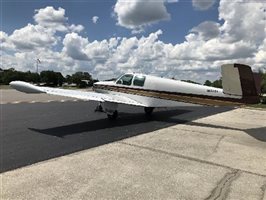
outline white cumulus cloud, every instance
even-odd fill
[[[221,28],[221,31],[224,32],[224,39],[229,43],[238,41],[240,40],[249,41],[253,43],[261,42],[265,37],[265,30],[264,30],[266,22],[265,23],[266,15],[266,5],[264,1],[264,3],[254,2],[248,2],[244,0],[240,0],[230,1],[221,0],[219,8],[219,16],[220,20],[224,20],[225,21]]]
[[[142,30],[145,26],[150,25],[158,21],[170,19],[170,15],[167,11],[164,0],[133,0],[129,1],[123,0],[118,0],[115,5],[114,8],[114,13],[116,14],[117,18],[117,24],[126,28],[135,30],[136,33],[140,31],[136,31],[137,30]]]
[[[12,51],[14,48],[14,46],[12,42],[11,42],[9,37],[8,34],[2,31],[0,31],[0,45],[1,43],[0,48],[1,46],[0,51],[0,52],[2,55],[9,51]]]
[[[192,4],[195,9],[200,10],[207,10],[213,6],[216,0],[192,0]]]
[[[92,18],[92,22],[95,24],[97,24],[97,23],[99,19],[99,17],[97,16],[93,16]]]
[[[65,25],[67,21],[67,19],[69,18],[65,17],[65,9],[59,7],[58,10],[57,10],[50,6],[47,6],[47,7],[39,9],[40,10],[35,10],[34,20],[40,25],[44,27],[53,28],[60,31],[66,31],[67,29]]]
[[[70,33],[66,35],[63,41],[64,49],[63,47],[63,52],[64,52],[70,57],[77,60],[88,60],[88,58],[84,51],[88,43],[88,39],[87,38],[83,38],[76,33]]]
[[[68,28],[69,31],[72,32],[78,32],[78,33],[84,30],[84,26],[83,26],[79,24],[80,25],[71,24]]]
[[[220,33],[220,24],[215,22],[210,21],[206,21],[204,22],[203,22],[197,26],[191,29],[190,32],[195,33],[203,40],[207,40],[218,37]]]
[[[35,25],[29,24],[21,29],[15,30],[9,38],[10,40],[15,46],[17,50],[33,50],[37,48],[43,48],[55,45],[57,40],[53,33],[50,30],[43,27],[39,25]]]
[[[47,7],[36,10],[35,11],[34,19],[37,24],[43,27],[51,29],[55,31],[68,32],[66,31],[80,32],[85,28],[81,25],[77,25],[73,24],[70,25],[67,23],[68,19],[65,15],[65,9],[64,9],[60,7],[57,9],[51,6],[47,6]]]
[[[166,43],[160,40],[163,31],[159,30],[146,36],[116,37],[100,40],[91,41],[86,37],[78,33],[68,32],[59,32],[63,40],[58,39],[59,37],[58,31],[43,26],[39,24],[34,25],[30,24],[20,29],[16,30],[10,35],[0,31],[0,38],[2,50],[1,55],[2,62],[0,66],[2,68],[14,67],[20,70],[31,70],[37,57],[41,58],[42,62],[40,69],[52,69],[60,71],[64,73],[72,73],[76,71],[89,71],[94,77],[102,79],[107,79],[115,77],[122,73],[132,71],[180,79],[190,79],[196,81],[203,82],[207,79],[216,79],[220,77],[220,66],[225,63],[243,63],[251,65],[256,70],[266,66],[266,41],[265,4],[259,1],[252,3],[244,3],[244,0],[237,0],[233,2],[226,0],[220,0],[219,9],[219,15],[220,23],[209,21],[202,22],[196,26],[191,28],[185,37],[185,41],[177,44],[170,43]],[[55,50],[55,44],[59,44],[63,46],[62,50]],[[130,28],[134,28],[144,25],[140,23],[141,25],[136,24]]]
[[[176,3],[180,0],[166,0],[167,3]]]

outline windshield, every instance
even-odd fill
[[[131,85],[133,77],[133,75],[131,74],[125,74],[127,75],[123,75],[120,79],[117,80],[116,84],[129,85]]]

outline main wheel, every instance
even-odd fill
[[[107,114],[109,120],[114,120],[118,117],[118,113],[119,112],[115,111],[111,114]]]
[[[153,113],[154,107],[144,107],[145,114],[147,115],[151,115]]]
[[[102,108],[101,104],[100,104],[96,106],[95,111],[96,112],[103,112],[103,108]]]

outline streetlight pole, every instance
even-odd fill
[[[37,57],[36,62],[36,73],[38,74],[39,63],[41,63],[41,62]]]
[[[36,72],[38,75],[38,58],[36,61]]]

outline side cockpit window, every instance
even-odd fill
[[[133,75],[131,74],[125,74],[127,75],[123,75],[116,83],[116,84],[129,85],[127,86],[131,85],[133,77]]]
[[[134,78],[133,85],[136,86],[142,86],[140,87],[144,86],[145,78],[147,77],[140,75],[136,75]]]

